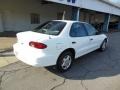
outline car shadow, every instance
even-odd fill
[[[118,75],[120,74],[120,53],[117,52],[120,52],[120,50],[116,48],[113,46],[109,46],[107,50],[103,52],[95,51],[86,55],[81,57],[74,61],[72,68],[68,71],[64,73],[62,73],[58,72],[56,68],[54,67],[56,66],[51,67],[47,67],[46,69],[55,74],[59,76],[67,79],[76,80],[82,80],[95,79],[101,77],[109,77],[113,76]]]

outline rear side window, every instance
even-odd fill
[[[85,29],[84,25],[81,23],[73,23],[72,27],[71,25],[70,36],[73,37],[80,37],[87,36],[87,31]]]
[[[87,31],[89,36],[94,35],[96,35],[97,31],[92,25],[88,24],[84,24],[85,27]]]

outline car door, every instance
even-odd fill
[[[100,47],[101,42],[100,35],[97,35],[97,31],[92,25],[85,23],[84,24],[84,25],[87,31],[89,36],[88,35],[89,39],[89,43],[90,51],[92,51]]]
[[[83,24],[83,23],[76,22],[78,23],[73,23],[71,27],[70,34],[70,38],[71,42],[70,40],[71,46],[73,48],[74,48],[76,52],[76,57],[75,55],[76,58],[81,56],[87,53],[88,53],[89,47],[88,48],[89,44],[89,39],[88,34]]]

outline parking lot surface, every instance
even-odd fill
[[[107,49],[105,52],[101,52],[97,51],[91,53],[79,58],[80,59],[75,60],[75,61],[72,67],[68,72],[64,73],[59,73],[56,69],[55,67],[39,68],[32,67],[25,64],[21,62],[20,61],[10,65],[0,68],[0,90],[120,90],[120,32],[116,32],[118,33],[113,33],[108,35],[109,37],[109,44]]]

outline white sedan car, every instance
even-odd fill
[[[94,27],[93,28],[90,24],[83,22],[76,21],[58,20],[52,20],[54,21],[49,21],[39,26],[39,27],[32,31],[21,32],[17,34],[17,39],[18,39],[17,43],[13,45],[14,51],[15,56],[20,60],[29,65],[31,65],[37,67],[42,67],[56,65],[59,71],[63,72],[68,70],[71,66],[74,60],[75,59],[86,54],[98,49],[102,50],[103,52],[106,48],[107,44],[107,36],[103,34],[98,34]]]

